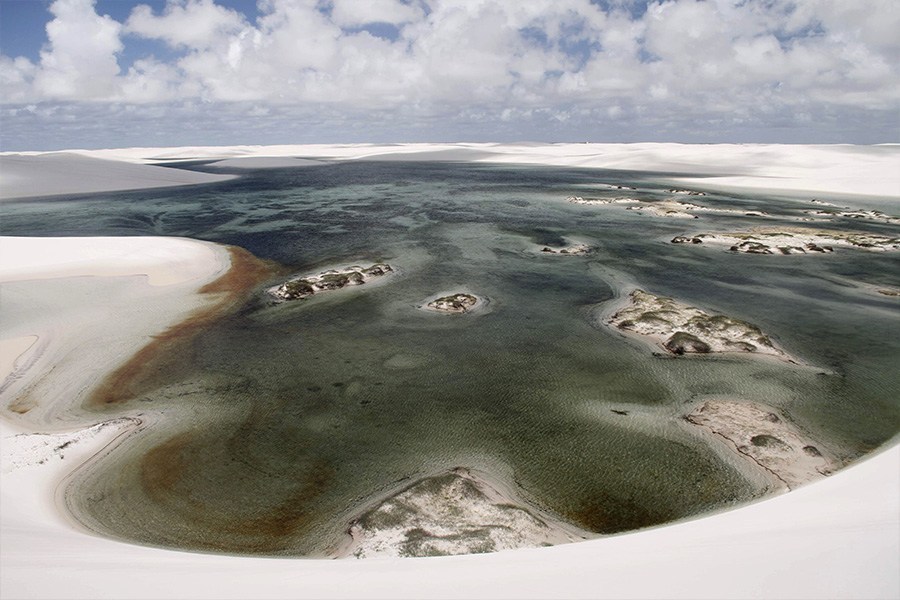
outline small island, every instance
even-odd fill
[[[672,189],[665,190],[669,193],[674,194],[696,196],[705,196],[708,195],[704,192],[686,189],[678,188],[672,188]]]
[[[833,252],[836,247],[849,248],[880,252],[900,250],[900,237],[891,237],[883,235],[859,232],[842,232],[822,230],[792,229],[781,229],[777,230],[762,229],[746,232],[724,233],[705,233],[677,236],[670,241],[674,243],[683,243],[687,241],[725,247],[731,252],[768,255],[823,254]]]
[[[352,541],[342,555],[363,558],[394,556],[413,557],[486,553],[508,549],[545,546],[581,540],[589,535],[573,528],[539,516],[496,486],[467,469],[457,468],[448,472],[422,479],[410,487],[389,498],[351,523],[349,530]]]
[[[629,294],[630,304],[617,312],[606,322],[620,330],[653,340],[672,355],[681,355],[691,353],[703,354],[715,352],[734,352],[767,354],[792,362],[797,362],[779,348],[755,325],[719,314],[711,314],[692,306],[638,289]]]
[[[698,219],[700,214],[723,214],[762,217],[771,216],[763,211],[705,206],[674,199],[660,200],[641,200],[627,197],[607,198],[585,198],[577,196],[570,196],[566,200],[571,203],[583,205],[612,205],[623,204],[628,205],[625,210],[634,211],[643,215],[672,218]],[[692,193],[689,195],[698,196],[706,195],[702,193]],[[672,192],[676,193],[688,193],[686,192]]]
[[[450,314],[461,314],[469,312],[479,304],[480,300],[478,297],[467,293],[456,293],[449,295],[440,297],[426,304],[426,308],[438,312]]]
[[[640,203],[640,200],[628,197],[604,198],[585,198],[578,196],[570,196],[566,199],[569,203],[585,205],[599,205],[622,204],[633,204]]]
[[[543,246],[540,251],[542,254],[561,255],[586,255],[595,251],[595,248],[586,244],[578,243],[573,245],[560,248],[554,248],[547,246]]]
[[[311,275],[289,280],[268,290],[269,294],[282,301],[301,300],[318,293],[337,290],[350,286],[355,286],[364,284],[375,278],[380,278],[395,271],[389,264],[379,263],[366,268],[355,266],[347,267],[340,270],[328,270],[315,275]]]
[[[706,429],[725,440],[732,449],[745,458],[750,468],[762,468],[777,488],[793,489],[797,486],[822,477],[840,468],[840,462],[819,444],[810,439],[808,435],[773,408],[759,404],[730,400],[711,400],[702,404],[685,417],[688,422]]]
[[[692,212],[703,207],[694,204],[671,201],[658,201],[656,202],[644,202],[631,206],[627,207],[627,210],[635,211],[639,213],[654,216],[673,218],[683,218],[696,219],[700,217]]]
[[[805,210],[803,213],[824,219],[842,218],[864,220],[890,224],[900,224],[900,217],[896,217],[885,213],[879,210],[874,210],[856,209],[849,207],[843,207],[830,203],[813,199],[812,203],[818,204],[830,207],[825,209]]]

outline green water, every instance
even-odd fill
[[[778,220],[714,215],[687,221],[644,216],[623,208],[569,205],[566,195],[667,198],[655,174],[443,164],[355,163],[320,167],[252,171],[240,180],[209,186],[6,204],[0,231],[17,235],[180,235],[238,245],[306,274],[331,266],[388,262],[400,272],[383,283],[336,292],[295,303],[273,304],[260,287],[246,305],[200,334],[193,342],[189,373],[124,405],[102,411],[102,417],[155,411],[167,417],[81,474],[69,490],[70,509],[85,526],[104,535],[145,544],[206,551],[323,556],[344,541],[347,525],[362,511],[417,478],[459,466],[479,469],[512,486],[529,503],[589,531],[606,534],[659,524],[748,501],[768,492],[718,456],[681,418],[701,398],[719,395],[776,406],[847,462],[892,438],[900,429],[900,312],[897,300],[872,293],[860,284],[899,285],[900,263],[896,255],[847,250],[824,256],[754,256],[668,243],[673,235],[777,224]],[[597,324],[597,316],[625,280],[657,293],[753,322],[813,368],[741,357],[666,358]],[[797,217],[814,206],[800,198],[715,195],[687,200]],[[490,300],[481,314],[449,317],[418,308],[430,295],[464,288]],[[533,250],[543,244],[561,244],[569,236],[598,246],[589,256],[547,256]],[[844,226],[897,234],[890,226],[850,222]],[[638,192],[609,190],[607,183],[636,185]]]

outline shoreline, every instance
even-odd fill
[[[254,146],[201,146],[166,148],[77,149],[51,152],[0,152],[0,162],[14,160],[36,164],[47,159],[63,156],[71,163],[81,162],[91,181],[107,177],[108,190],[133,189],[202,182],[165,183],[175,173],[200,175],[203,182],[222,181],[236,177],[158,167],[189,160],[223,161],[221,166],[242,171],[247,168],[294,165],[308,167],[308,161],[397,160],[464,162],[480,164],[549,166],[623,171],[665,173],[658,180],[678,187],[689,186],[712,191],[722,191],[806,195],[819,193],[879,201],[900,199],[900,177],[896,174],[900,156],[900,145],[861,146],[841,144],[827,145],[629,143],[542,143],[538,144],[460,143],[408,143],[404,144],[321,144]],[[0,175],[0,201],[31,197],[104,191],[101,185],[80,191],[76,172],[65,167],[74,178],[62,192],[53,178],[43,182],[29,182],[28,193],[22,196],[8,190],[16,181]],[[152,168],[160,171],[123,172],[120,176],[107,176],[95,161],[114,166]],[[138,178],[138,184],[127,184],[127,177]],[[50,187],[42,191],[35,183]]]
[[[87,398],[87,405],[102,406],[126,401],[140,394],[141,388],[152,387],[155,372],[165,371],[167,375],[177,371],[186,344],[205,327],[231,310],[241,302],[252,287],[268,278],[276,271],[276,267],[258,259],[244,249],[231,246],[224,246],[229,254],[230,268],[216,279],[205,284],[196,293],[209,299],[209,305],[196,311],[153,337],[152,341],[144,346],[127,361],[105,377]]]
[[[4,324],[4,339],[34,336],[38,339],[23,353],[14,377],[0,373],[4,380],[0,406],[14,409],[3,413],[6,420],[50,431],[64,429],[83,415],[66,414],[68,410],[79,405],[107,374],[121,367],[158,336],[165,335],[169,328],[213,309],[226,297],[208,286],[232,273],[232,254],[223,246],[184,238],[139,237],[115,238],[30,238],[0,237],[2,257],[22,256],[24,261],[6,259],[0,265],[0,282],[4,287],[4,313],[16,309],[19,319],[9,316]],[[82,302],[67,302],[68,294],[79,294]],[[102,298],[101,307],[89,300],[91,295]],[[23,269],[28,269],[33,275],[23,277]],[[112,320],[107,317],[112,313],[120,318]],[[53,368],[53,377],[44,377]]]
[[[3,409],[0,419],[0,451],[3,484],[0,488],[0,532],[4,541],[0,549],[5,570],[24,551],[52,552],[53,546],[69,544],[73,548],[89,546],[95,538],[65,509],[67,482],[99,456],[146,427],[146,420],[155,418],[140,412],[111,418],[93,417],[77,409],[99,383],[89,364],[95,356],[71,351],[80,345],[76,336],[87,328],[102,340],[106,332],[103,321],[83,309],[71,325],[54,323],[53,314],[18,326],[4,327],[3,354]],[[238,268],[243,258],[239,252],[210,243],[178,238],[0,238],[0,280],[5,290],[37,290],[41,284],[72,285],[90,279],[112,282],[120,294],[107,299],[112,313],[133,301],[135,291],[152,290],[164,305],[141,320],[118,319],[115,329],[128,328],[125,339],[106,354],[107,360],[139,356],[149,339],[169,333],[190,317],[208,319],[219,313],[245,282]],[[53,356],[73,356],[68,368],[78,376],[44,377]],[[22,256],[33,277],[23,277],[21,261],[9,262],[11,256]],[[10,400],[19,405],[24,394],[38,397],[10,410]],[[40,244],[41,252],[26,254],[33,244]],[[13,301],[28,301],[28,294],[14,295]],[[66,297],[55,299],[58,306],[66,303]]]

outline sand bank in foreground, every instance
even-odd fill
[[[10,598],[235,598],[445,598],[449,597],[534,598],[896,598],[900,593],[900,578],[895,565],[900,547],[900,518],[896,509],[900,500],[900,445],[895,447],[799,490],[739,509],[696,520],[631,534],[572,544],[483,555],[456,556],[417,560],[388,558],[360,561],[310,561],[283,559],[258,559],[184,553],[123,544],[51,524],[38,510],[36,520],[20,513],[13,527],[3,529],[2,596]],[[50,483],[49,472],[28,480],[22,470],[4,476],[3,505],[10,499],[21,507],[33,507],[45,501],[40,482]],[[101,448],[116,432],[110,426],[105,433],[83,441],[83,457]]]
[[[900,198],[900,145],[865,146],[833,145],[721,144],[696,145],[667,143],[608,144],[572,144],[421,143],[417,144],[360,144],[139,148],[99,150],[74,150],[67,153],[0,153],[4,168],[0,198],[16,197],[22,187],[9,187],[5,181],[6,161],[30,162],[52,160],[72,161],[72,167],[58,167],[70,175],[77,172],[77,161],[89,158],[143,166],[196,159],[224,161],[217,166],[258,168],[310,164],[305,160],[406,160],[459,161],[504,164],[521,164],[659,172],[667,173],[664,179],[674,184],[696,186],[706,189],[745,189],[842,194],[887,198]],[[59,188],[66,180],[29,181],[26,195],[36,195],[96,191],[75,189],[78,179],[71,179],[69,187]],[[145,174],[134,172],[135,179],[147,178]],[[188,176],[190,172],[163,169]],[[134,187],[152,187],[138,182]],[[193,174],[205,178],[221,176]]]
[[[546,546],[583,540],[594,535],[531,510],[510,490],[469,469],[455,468],[448,472],[421,479],[367,511],[352,523],[349,532],[353,542],[342,554],[358,558],[442,556],[494,552],[502,550]]]

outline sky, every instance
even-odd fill
[[[383,142],[619,142],[668,141],[698,143],[900,143],[900,2],[889,0],[253,0],[0,0],[0,149],[5,151],[146,146]]]

